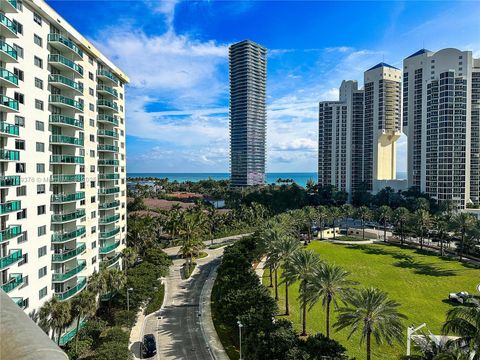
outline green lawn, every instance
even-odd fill
[[[413,324],[418,325],[425,322],[432,333],[439,333],[447,312],[453,305],[446,300],[449,292],[466,291],[474,294],[476,285],[480,282],[480,270],[468,267],[456,261],[444,259],[434,255],[425,255],[414,250],[385,245],[343,245],[314,241],[307,247],[319,253],[322,260],[342,266],[351,273],[351,279],[359,282],[361,286],[373,286],[387,292],[390,297],[401,304],[400,311],[408,316],[405,325]],[[358,360],[365,359],[365,345],[359,346],[359,335],[354,335],[347,341],[348,328],[337,333],[333,332],[332,337],[341,342],[348,350],[349,356],[355,356]],[[405,354],[405,339],[402,344],[398,343],[393,346],[385,345],[378,346],[373,342],[373,359],[398,359],[400,355]],[[320,332],[325,332],[325,314],[319,302],[309,312],[307,318],[307,327],[309,334]],[[298,282],[289,288],[290,310],[291,314],[288,318],[294,323],[297,329],[301,328],[300,310],[298,300]],[[280,313],[284,313],[284,286],[280,285],[280,298],[279,303]],[[268,270],[264,274],[263,283],[269,285]],[[333,324],[336,317],[333,311]]]

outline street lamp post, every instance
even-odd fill
[[[130,316],[129,312],[130,308],[129,301],[129,293],[133,291],[133,288],[128,288],[127,291],[127,312],[128,320],[130,320]]]
[[[237,321],[237,322],[239,329],[239,360],[242,360],[242,330],[243,324],[239,321]]]
[[[419,326],[415,328],[412,326],[407,327],[407,348],[406,355],[409,356],[410,356],[411,352],[411,341],[412,335],[422,328],[426,326],[426,324],[424,323]]]

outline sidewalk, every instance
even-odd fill
[[[143,326],[145,318],[144,311],[142,307],[137,314],[137,320],[131,331],[130,335],[129,344],[129,349],[133,354],[133,359],[140,359],[141,347],[140,349],[143,333]]]

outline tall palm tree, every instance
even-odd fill
[[[365,237],[365,221],[370,220],[372,215],[369,208],[365,206],[360,206],[356,211],[356,217],[361,220],[362,228],[362,238],[364,241]]]
[[[316,216],[316,212],[314,208],[310,206],[308,206],[303,208],[303,214],[307,229],[308,236],[308,240],[311,241],[312,237],[312,229],[313,221],[315,220]]]
[[[337,308],[338,304],[337,298],[344,299],[351,292],[351,287],[357,283],[348,279],[349,273],[339,266],[324,263],[315,269],[311,280],[308,285],[309,301],[312,306],[320,300],[322,301],[322,305],[326,310],[326,337],[330,338],[330,313],[332,302],[335,308]]]
[[[341,211],[338,207],[334,206],[333,206],[329,208],[330,217],[333,223],[333,239],[336,239],[336,227],[337,219],[338,219],[342,216],[342,212]]]
[[[459,212],[453,216],[452,221],[452,226],[455,232],[460,235],[461,240],[460,245],[458,252],[459,256],[459,260],[462,261],[464,249],[464,245],[466,233],[474,227],[476,223],[476,221],[473,215],[468,213],[463,212]]]
[[[480,300],[475,298],[470,298],[466,304],[452,308],[447,313],[447,319],[442,329],[445,334],[451,332],[461,337],[461,341],[469,345],[470,349],[478,353],[480,350]]]
[[[300,244],[298,240],[293,237],[288,236],[281,237],[277,247],[280,254],[280,258],[284,269],[290,265],[293,254],[299,250]],[[283,281],[285,284],[285,315],[289,316],[289,295],[288,291],[289,289],[289,285],[294,279],[289,278],[290,272],[284,270],[282,274]]]
[[[311,280],[316,268],[319,268],[321,262],[318,254],[311,250],[302,250],[304,249],[294,252],[290,258],[289,265],[284,269],[287,273],[286,276],[290,279],[294,279],[300,281],[300,292],[299,296],[302,312],[302,336],[307,336],[306,328],[308,296],[308,285]]]
[[[75,315],[77,321],[76,325],[75,342],[75,352],[77,352],[78,335],[79,331],[80,323],[81,319],[92,316],[95,314],[97,308],[96,297],[95,293],[85,290],[79,294],[72,299],[72,309]]]
[[[40,327],[46,331],[52,330],[52,339],[55,340],[55,332],[57,332],[57,343],[59,346],[62,332],[66,325],[70,322],[71,318],[71,303],[68,301],[61,301],[54,297],[45,303],[40,309],[39,313]]]
[[[267,258],[264,264],[269,267],[274,274],[274,282],[275,296],[275,300],[279,300],[278,289],[278,268],[280,264],[281,258],[281,252],[279,246],[280,239],[284,236],[279,228],[275,227],[267,231],[268,240],[267,249]]]
[[[420,248],[423,249],[425,232],[431,224],[431,219],[430,215],[428,211],[423,209],[420,209],[415,211],[414,215],[413,220],[415,224],[417,233],[420,237]]]
[[[348,306],[338,309],[339,314],[337,321],[334,326],[337,331],[349,327],[351,328],[348,339],[358,331],[362,332],[360,340],[361,344],[366,340],[366,359],[371,360],[371,338],[372,334],[378,345],[384,341],[391,345],[395,339],[401,341],[404,327],[402,323],[402,319],[406,319],[406,316],[398,312],[399,303],[388,299],[387,293],[374,288],[366,288],[352,293],[346,300]]]
[[[345,233],[349,232],[348,231],[347,219],[354,214],[354,209],[352,205],[350,204],[345,204],[341,206],[341,210],[345,225]]]
[[[393,220],[395,223],[395,225],[399,227],[400,231],[401,244],[403,245],[405,240],[405,226],[409,219],[410,215],[410,214],[409,210],[404,207],[400,207],[396,209],[395,209],[392,216]]]
[[[444,257],[444,242],[449,238],[448,227],[448,223],[444,215],[436,215],[433,220],[433,224],[435,229],[436,237],[440,244],[440,255]]]
[[[392,216],[392,211],[390,207],[386,205],[382,205],[377,211],[377,218],[383,225],[384,238],[384,242],[386,242],[387,241],[386,236],[386,230],[387,222],[391,220]]]
[[[125,274],[127,275],[128,270],[135,262],[138,256],[138,254],[136,251],[133,247],[127,247],[122,250],[121,255],[123,260],[123,264],[125,268]]]
[[[329,216],[328,211],[326,207],[321,205],[317,207],[317,215],[316,220],[318,221],[320,229],[320,239],[323,240],[323,233],[325,221],[327,221],[327,220]]]

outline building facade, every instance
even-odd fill
[[[249,40],[246,40],[229,46],[230,97],[230,150],[231,186],[242,186],[261,185],[265,183],[266,133],[266,83],[267,49]]]
[[[28,313],[36,310],[53,296],[67,301],[84,289],[90,275],[101,267],[121,267],[120,251],[125,247],[126,223],[125,85],[129,79],[68,23],[42,0],[2,0],[0,10],[0,140],[0,284],[2,289]]]
[[[462,51],[450,48],[434,52],[423,49],[413,54],[404,60],[403,95],[403,129],[408,138],[408,181],[410,186],[427,193],[440,202],[451,201],[459,208],[480,206],[480,59],[474,59],[471,51]]]

